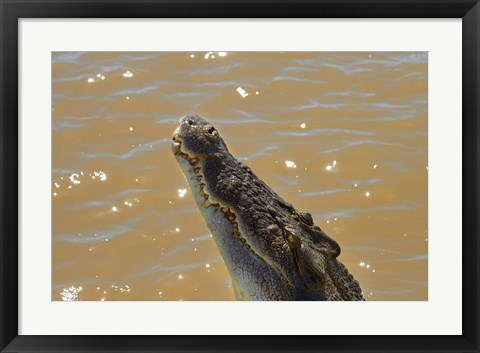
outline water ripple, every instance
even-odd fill
[[[368,140],[358,140],[354,141],[351,141],[342,146],[322,151],[320,152],[324,154],[329,154],[343,150],[351,147],[365,145],[372,145],[387,146],[404,147],[404,145],[399,143],[395,143],[382,141]]]
[[[88,52],[55,52],[53,53],[52,54],[52,63],[63,63],[80,64],[78,59],[79,59]]]
[[[82,155],[86,158],[94,159],[97,158],[113,158],[122,160],[131,158],[137,156],[137,155],[147,151],[151,151],[152,149],[164,144],[169,144],[171,140],[169,136],[168,138],[165,138],[149,142],[144,143],[139,146],[132,147],[129,151],[121,154],[109,153],[85,153]]]
[[[377,134],[371,132],[358,130],[348,129],[338,129],[326,128],[324,129],[320,128],[318,129],[314,129],[303,131],[283,131],[275,132],[275,135],[282,136],[297,137],[301,137],[314,136],[324,134],[348,134],[364,136],[373,136]]]
[[[317,108],[333,109],[337,110],[347,106],[347,104],[341,103],[322,103],[315,101],[311,99],[307,99],[310,103],[309,104],[294,106],[289,109],[294,111],[303,110]]]
[[[329,190],[316,191],[308,192],[303,192],[302,195],[304,197],[314,197],[330,195],[339,193],[352,191],[352,189],[331,189]]]
[[[415,119],[420,117],[418,115],[410,114],[401,114],[397,116],[385,116],[369,118],[363,118],[345,117],[341,117],[336,120],[340,121],[364,122],[392,122],[406,120]]]
[[[411,262],[424,261],[428,260],[428,254],[422,254],[414,256],[405,258],[389,259],[385,259],[378,262],[386,263],[390,263],[407,262]]]
[[[352,97],[350,96],[364,98],[376,96],[376,94],[374,93],[366,93],[351,91],[342,91],[338,92],[327,92],[322,95],[325,96],[333,96]]]
[[[159,86],[155,85],[151,85],[153,86],[148,86],[140,88],[137,88],[125,89],[112,93],[112,96],[125,96],[132,95],[145,94],[145,93],[159,89]]]
[[[90,232],[90,234],[60,234],[53,237],[53,242],[65,242],[79,244],[97,244],[107,239],[111,239],[136,230],[123,225],[121,226],[115,226],[108,230],[98,232],[94,233]]]
[[[211,67],[212,68],[203,67],[199,69],[195,70],[191,70],[191,71],[185,74],[185,77],[198,76],[209,76],[224,75],[228,73],[234,68],[241,66],[241,63],[237,62],[238,63],[230,62],[228,65]]]

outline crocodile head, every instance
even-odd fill
[[[240,300],[363,300],[360,287],[342,264],[336,259],[340,253],[340,247],[317,226],[309,213],[298,211],[290,204],[286,202],[253,173],[251,169],[232,156],[216,128],[197,115],[188,115],[181,118],[172,138],[172,151],[186,178],[196,202],[214,238],[231,276],[236,298]]]

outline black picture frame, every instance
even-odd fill
[[[224,352],[304,352],[368,352],[372,351],[391,352],[479,352],[479,233],[478,229],[479,141],[479,78],[480,6],[477,0],[309,0],[255,0],[238,1],[216,0],[139,0],[90,1],[86,0],[32,0],[28,1],[0,0],[1,34],[0,155],[0,223],[1,227],[0,242],[1,257],[0,262],[0,352],[194,352],[199,351]],[[18,176],[18,100],[18,20],[22,18],[179,18],[185,18],[374,18],[462,18],[462,66],[463,111],[462,116],[463,208],[462,263],[463,295],[462,322],[463,334],[459,336],[196,336],[32,336],[18,335]],[[449,283],[446,277],[444,289],[448,291]]]

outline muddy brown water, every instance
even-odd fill
[[[428,152],[427,96],[428,55],[421,52],[311,52],[299,53],[189,52],[173,53],[151,52],[55,52],[52,58],[52,300],[234,300],[230,278],[215,244],[198,210],[185,180],[171,153],[170,140],[180,115],[195,113],[209,120],[217,128],[232,152],[280,195],[298,209],[310,212],[317,224],[342,246],[340,259],[360,283],[367,300],[428,300],[428,241],[427,216]]]

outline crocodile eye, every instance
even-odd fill
[[[285,234],[285,238],[287,243],[290,248],[298,248],[301,244],[301,240],[295,235],[287,230]]]
[[[207,124],[209,125],[205,125],[203,129],[205,136],[207,140],[214,143],[218,141],[219,139],[219,134],[217,130],[211,125]]]

